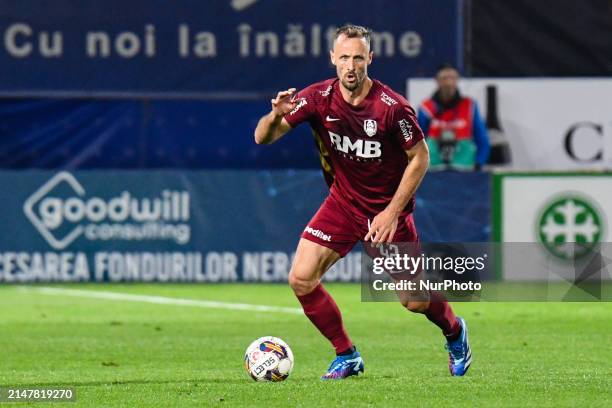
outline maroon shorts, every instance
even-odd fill
[[[330,194],[325,200],[317,212],[309,222],[301,236],[303,238],[334,250],[343,257],[351,251],[355,244],[363,240],[367,233],[372,220],[347,208]],[[418,242],[418,236],[411,213],[402,213],[399,218],[397,229],[393,238],[393,242]]]

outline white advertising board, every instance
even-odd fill
[[[472,97],[478,102],[483,118],[486,118],[486,86],[493,85],[497,86],[498,114],[503,132],[509,143],[512,155],[510,169],[531,170],[612,169],[612,79],[555,79],[541,78],[519,79],[479,79],[462,79],[459,86],[463,94]],[[436,87],[435,81],[430,79],[414,79],[407,82],[407,97],[415,108],[433,93]]]
[[[522,173],[501,173],[493,175],[493,223],[494,241],[503,243],[502,277],[508,280],[554,280],[563,279],[575,281],[581,276],[588,278],[593,276],[585,276],[585,268],[591,268],[587,273],[600,273],[600,278],[609,279],[612,268],[612,232],[609,220],[612,213],[612,173],[591,174],[571,173],[532,174]],[[597,270],[593,269],[593,253],[599,252],[597,260],[602,266]],[[522,243],[516,245],[507,243]]]

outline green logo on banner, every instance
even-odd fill
[[[560,258],[568,260],[577,259],[591,252],[600,241],[603,234],[603,227],[602,218],[596,207],[584,197],[566,196],[555,199],[545,206],[538,222],[537,232],[539,240],[549,252]]]

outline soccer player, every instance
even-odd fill
[[[308,122],[316,134],[326,178],[330,186],[330,193],[302,233],[289,276],[289,283],[302,306],[305,314],[334,347],[337,355],[322,379],[341,379],[364,372],[364,363],[345,329],[339,308],[321,283],[322,276],[337,261],[348,253],[358,241],[365,240],[377,244],[388,242],[419,242],[412,215],[415,201],[413,196],[428,167],[429,153],[413,109],[404,98],[380,82],[369,78],[367,69],[373,57],[370,47],[370,32],[365,27],[346,25],[337,30],[330,55],[338,77],[313,84],[297,94],[295,87],[279,92],[271,102],[272,111],[261,118],[255,130],[255,141],[259,144],[272,144],[301,122]],[[471,357],[465,321],[455,316],[448,302],[439,294],[431,292],[428,300],[400,297],[403,306],[413,312],[422,313],[441,329],[446,338],[451,375],[462,376],[470,366]]]

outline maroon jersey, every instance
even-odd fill
[[[321,153],[322,164],[326,172],[334,177],[329,194],[351,209],[370,218],[381,212],[388,205],[397,189],[408,162],[405,150],[409,150],[419,141],[423,139],[423,134],[417,122],[413,109],[405,99],[377,80],[373,80],[372,86],[366,98],[357,106],[352,106],[344,100],[339,87],[339,80],[335,78],[314,84],[299,92],[296,97],[298,102],[295,108],[284,117],[293,128],[303,122],[308,122],[313,130]],[[411,212],[414,207],[414,198],[412,196],[404,211]]]

